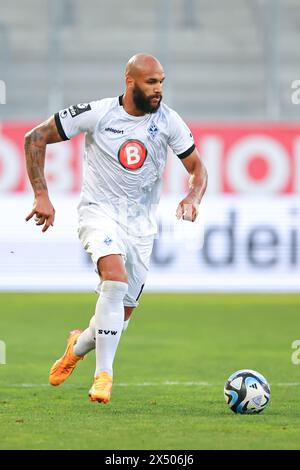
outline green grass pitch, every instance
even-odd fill
[[[0,294],[0,339],[6,343],[6,364],[0,366],[0,449],[162,449],[166,450],[223,449],[300,449],[300,367],[292,364],[292,342],[300,337],[300,295],[248,295],[144,294],[126,333],[122,337],[115,362],[112,402],[107,406],[89,402],[87,394],[91,384],[94,370],[94,352],[81,362],[66,383],[56,388],[47,385],[49,367],[63,353],[68,330],[86,326],[93,312],[96,299],[95,294]],[[223,399],[223,383],[231,373],[242,368],[259,370],[271,382],[271,400],[267,409],[260,415],[234,415]]]

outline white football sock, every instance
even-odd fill
[[[123,282],[115,281],[102,281],[100,295],[96,304],[95,321],[96,343],[96,365],[95,376],[104,371],[113,376],[113,371],[112,367],[115,355],[121,335],[124,322],[124,309],[123,300],[128,288],[128,284]]]
[[[130,319],[129,317],[127,320],[124,320],[122,332],[125,332],[128,326]]]
[[[73,350],[75,355],[79,356],[83,356],[90,352],[91,350],[95,349],[95,315],[93,315],[89,323],[89,327],[84,330],[78,338],[74,346]],[[130,318],[126,320],[125,319],[123,325],[122,332],[125,332],[128,326]]]
[[[84,330],[78,338],[75,345],[74,346],[73,350],[76,356],[83,356],[92,350],[95,349],[95,316],[94,314],[90,321],[89,326],[88,328]]]

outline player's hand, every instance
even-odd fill
[[[43,225],[42,233],[49,229],[49,227],[54,225],[55,210],[47,194],[43,194],[36,197],[34,203],[33,208],[30,214],[26,217],[26,221],[28,221],[34,216],[34,220],[36,221],[36,225],[39,226]]]
[[[188,196],[180,202],[177,208],[176,213],[176,218],[181,219],[193,222],[195,221],[198,215],[198,211],[199,203],[195,198],[191,198]]]

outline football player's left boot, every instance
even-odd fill
[[[97,376],[95,377],[94,382],[89,392],[89,396],[91,401],[96,401],[100,403],[101,402],[104,404],[108,404],[110,400],[111,396],[112,388],[112,377],[106,372],[102,372]]]
[[[85,357],[75,355],[73,349],[75,343],[82,332],[83,331],[78,329],[70,332],[67,342],[67,347],[63,356],[56,361],[51,368],[49,378],[50,385],[57,386],[64,382],[72,373],[78,361],[83,359]]]

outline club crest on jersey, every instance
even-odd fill
[[[140,141],[136,139],[131,139],[133,140],[128,140],[122,144],[118,152],[118,158],[122,166],[126,169],[131,170],[135,170],[141,168],[146,158],[147,154],[147,150],[144,144]]]
[[[147,129],[152,138],[154,138],[157,134],[159,130],[156,124],[154,123],[156,122],[152,122],[149,128]]]
[[[108,236],[102,241],[108,246],[110,246],[113,240]]]

